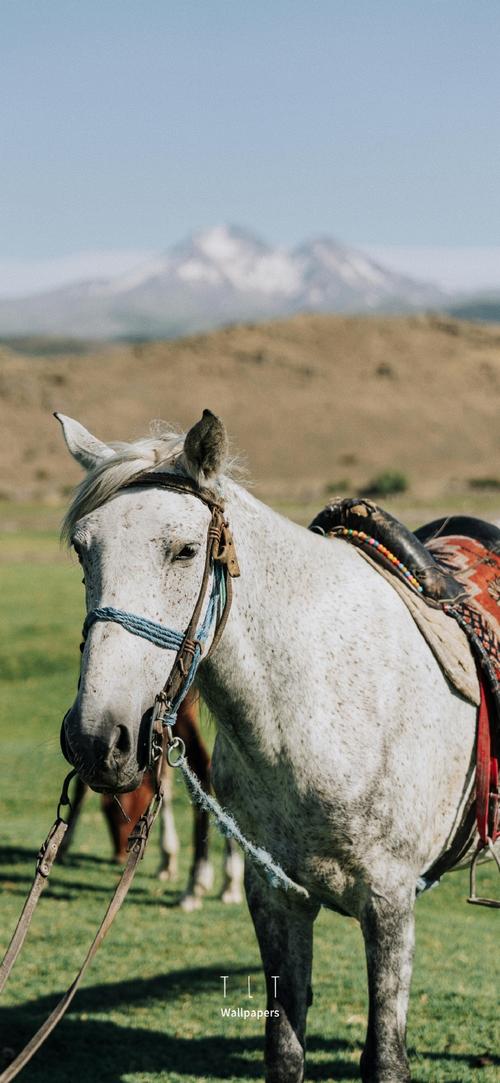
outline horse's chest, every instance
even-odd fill
[[[310,866],[311,854],[332,851],[332,825],[334,818],[332,807],[308,788],[302,788],[303,777],[291,762],[267,763],[262,757],[257,765],[241,756],[218,736],[212,762],[212,779],[218,799],[235,817],[242,831],[255,843],[272,851],[273,856],[288,868],[298,872]]]

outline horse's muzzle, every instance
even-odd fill
[[[78,710],[74,705],[66,714],[61,725],[60,740],[61,749],[65,759],[77,770],[82,781],[98,792],[126,792],[135,789],[141,782],[144,769],[148,766],[143,757],[138,761],[131,734],[127,726],[110,718],[106,718],[106,726],[100,731],[84,732]]]

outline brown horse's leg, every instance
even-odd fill
[[[113,859],[120,864],[126,863],[127,855],[127,844],[128,838],[134,826],[149,804],[154,791],[151,775],[147,771],[142,782],[134,791],[119,795],[119,805],[111,794],[101,794],[101,804],[109,829],[113,845]]]
[[[243,899],[244,863],[240,849],[237,843],[231,838],[227,838],[225,842],[224,865],[224,880],[220,896],[222,902],[226,904],[241,903]]]
[[[101,794],[101,805],[110,833],[113,845],[113,856],[116,861],[121,864],[125,862],[127,857],[127,843],[130,832],[148,805],[153,793],[153,785],[151,776],[147,773],[139,787],[131,793],[122,794],[119,798],[123,813],[111,794]],[[77,777],[74,792],[71,798],[71,809],[68,821],[68,827],[59,850],[58,859],[63,862],[71,847],[83,802],[90,788]]]
[[[161,827],[160,844],[160,866],[158,872],[159,880],[172,882],[177,879],[178,869],[179,840],[176,830],[173,812],[172,789],[174,772],[165,759],[162,766],[163,802],[160,811],[160,823]]]
[[[193,828],[193,859],[187,888],[181,901],[181,906],[187,910],[198,909],[201,905],[201,898],[213,885],[213,870],[208,858],[208,846],[209,818],[206,810],[193,806],[194,819]],[[181,705],[178,715],[175,732],[185,742],[188,763],[197,776],[204,790],[210,793],[210,758],[200,732],[198,698],[194,695],[188,695]]]
[[[176,724],[176,734],[184,741],[188,763],[197,776],[203,788],[207,793],[211,791],[210,776],[210,758],[200,732],[199,723],[199,711],[197,699],[188,696],[181,705]],[[208,814],[205,810],[196,808],[193,831],[194,864],[199,861],[206,861],[208,857],[208,837],[209,821]]]
[[[88,791],[88,786],[77,776],[73,794],[71,797],[71,807],[68,822],[68,827],[59,849],[58,856],[59,861],[64,862],[72,843],[84,799]]]

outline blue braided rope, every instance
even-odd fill
[[[83,627],[83,639],[86,639],[91,628],[97,622],[113,622],[118,624],[131,634],[144,638],[163,649],[179,651],[184,639],[184,634],[141,616],[109,606],[95,608],[87,614]],[[175,724],[179,706],[194,682],[202,654],[201,646],[208,640],[211,630],[224,610],[226,602],[226,585],[222,568],[217,562],[213,569],[212,586],[205,613],[196,636],[197,642],[194,653],[185,681],[173,701],[171,711],[164,719],[164,723],[171,727]]]
[[[146,639],[164,649],[178,650],[184,638],[182,634],[143,617],[109,606],[94,609],[88,613],[83,626],[83,636],[86,640],[90,628],[97,622],[113,622],[117,623],[130,633]]]
[[[87,614],[83,627],[83,638],[86,639],[89,631],[93,624],[100,621],[117,623],[130,633],[146,639],[163,649],[178,650],[184,640],[184,634],[175,630],[136,614],[109,606],[95,608]],[[200,643],[206,643],[217,613],[223,610],[226,598],[226,591],[224,579],[220,565],[215,565],[213,575],[213,583],[205,614],[197,633],[197,638]]]

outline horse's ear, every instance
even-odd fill
[[[222,421],[209,410],[205,409],[202,417],[188,432],[185,439],[182,463],[188,473],[197,483],[202,484],[210,482],[220,473],[228,453],[228,439],[225,427]]]
[[[95,437],[77,421],[62,414],[57,413],[53,414],[61,424],[65,441],[69,451],[75,460],[86,470],[91,470],[115,454],[113,450]]]

